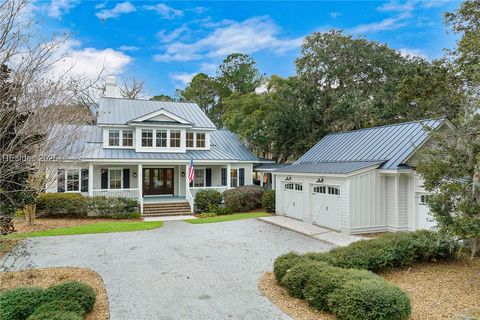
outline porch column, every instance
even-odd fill
[[[188,171],[189,165],[187,165],[189,164],[185,165],[185,196],[187,196],[187,191],[188,193],[189,186]]]
[[[143,168],[142,164],[137,164],[137,183],[138,195],[138,199],[140,206],[140,211],[143,215]]]
[[[93,191],[94,183],[93,178],[94,180],[94,174],[93,170],[94,170],[93,164],[90,163],[88,169],[88,193],[89,197],[93,197]]]
[[[265,174],[264,172],[260,172],[260,186],[263,187],[264,185],[264,174]]]
[[[228,164],[227,165],[227,189],[230,189],[231,187],[231,167],[230,163]]]

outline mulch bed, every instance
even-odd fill
[[[79,219],[71,218],[73,219],[56,218],[37,218],[34,225],[27,225],[24,220],[15,220],[15,228],[16,232],[23,232],[40,231],[58,228],[70,227],[79,225],[96,223],[99,222],[108,222],[131,221],[142,221],[142,219],[119,219],[97,218],[83,218]]]
[[[7,240],[2,238],[2,236],[0,236],[0,258],[1,258],[13,249],[20,241],[21,240]]]
[[[21,286],[36,286],[46,288],[52,285],[62,283],[68,281],[79,281],[84,282],[92,287],[96,294],[96,300],[93,310],[85,316],[85,320],[105,320],[109,319],[109,311],[108,298],[102,278],[93,270],[81,268],[65,267],[67,268],[56,268],[34,269],[16,272],[12,272],[0,273],[0,291]]]
[[[386,272],[382,274],[386,279],[399,286],[409,294],[413,307],[411,319],[416,320],[459,319],[463,317],[480,317],[480,258],[472,259],[467,258],[455,261],[419,264],[410,268]],[[286,289],[277,284],[273,274],[270,272],[263,275],[259,284],[260,291],[278,307],[294,319],[301,320],[311,320],[315,319],[324,320],[335,319],[332,315],[318,312],[309,307],[305,300],[293,298],[288,295]]]

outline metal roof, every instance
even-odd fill
[[[291,164],[279,163],[261,163],[263,164],[256,165],[253,169],[254,171],[265,172],[269,172],[283,168],[288,166]]]
[[[68,142],[67,147],[61,152],[62,158],[72,160],[109,159],[170,160],[189,160],[193,158],[195,160],[227,160],[250,161],[257,161],[257,159],[241,142],[236,135],[228,131],[223,130],[211,131],[211,146],[210,150],[188,150],[184,153],[144,152],[137,152],[132,149],[125,149],[103,148],[102,137],[102,128],[95,126],[83,126],[75,129],[82,134],[76,134],[76,139],[72,142]]]
[[[356,162],[339,162],[309,163],[305,163],[295,164],[273,171],[276,173],[309,173],[332,174],[347,174],[358,170],[365,169],[370,167],[377,168],[384,162],[382,161],[360,161]]]
[[[200,128],[217,129],[213,123],[200,108],[196,103],[182,102],[170,102],[134,99],[114,98],[105,98],[100,98],[97,122],[99,124],[112,124],[123,125],[130,121],[159,110],[163,109],[176,115],[192,123],[194,127]]]
[[[381,168],[386,169],[396,169],[419,147],[428,139],[428,132],[427,128],[435,129],[447,121],[444,119],[434,119],[396,124],[359,130],[330,134],[326,136],[293,164],[295,165],[299,164],[318,163],[336,163],[366,161],[377,162],[379,161],[384,162]]]

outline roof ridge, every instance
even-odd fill
[[[343,134],[355,132],[371,130],[383,128],[390,127],[405,125],[416,123],[421,123],[429,121],[438,121],[442,120],[444,121],[448,118],[446,117],[440,117],[436,118],[429,118],[418,120],[414,120],[406,122],[388,124],[386,125],[372,127],[366,128],[355,129],[344,131],[329,133],[325,136],[330,136]]]
[[[321,164],[326,163],[324,164],[337,163],[350,163],[369,162],[384,162],[390,160],[388,159],[373,159],[369,160],[351,160],[333,161],[329,161],[311,162],[300,162],[298,163],[296,162],[292,164]]]
[[[196,102],[190,101],[162,101],[146,99],[138,98],[132,99],[134,98],[115,97],[102,97],[99,99],[108,99],[123,100],[140,101],[162,103],[168,103],[187,104],[197,104]]]

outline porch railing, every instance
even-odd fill
[[[112,197],[125,198],[138,199],[139,197],[139,189],[94,189],[93,192],[93,196],[95,197],[99,196],[106,197]]]

